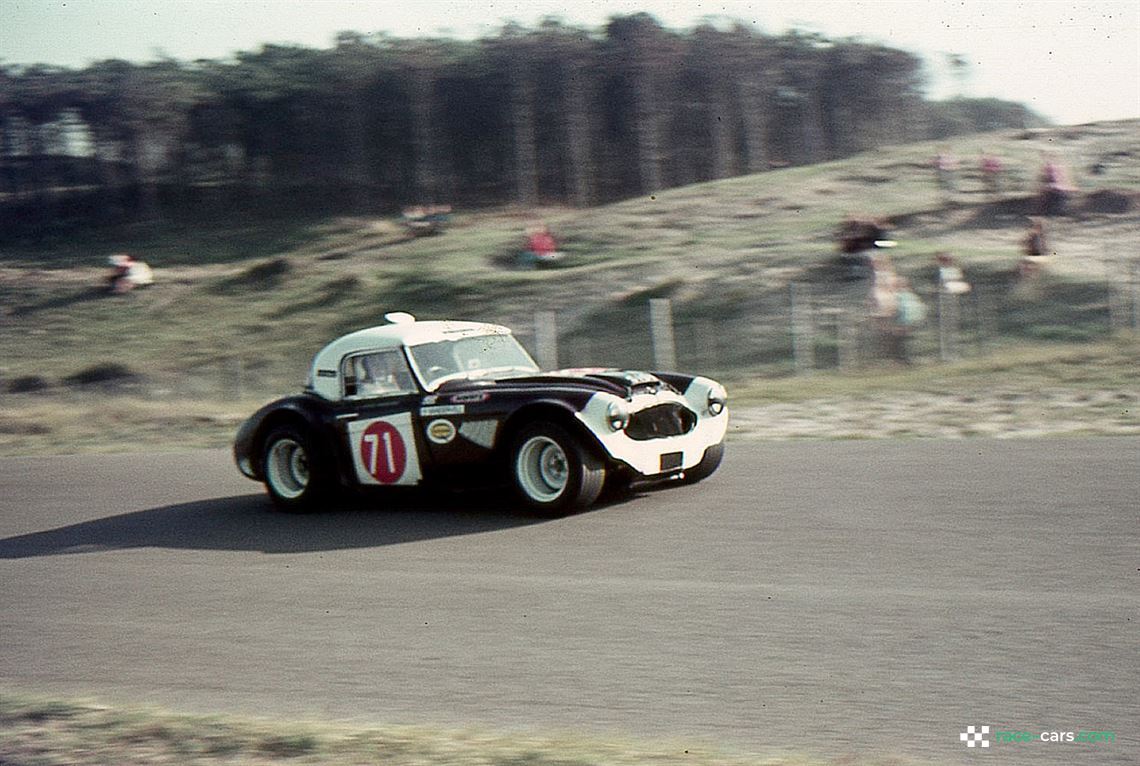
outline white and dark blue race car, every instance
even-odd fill
[[[274,502],[283,510],[314,511],[337,488],[424,485],[455,487],[476,484],[509,484],[525,507],[540,513],[560,514],[592,505],[605,487],[624,488],[641,481],[693,483],[709,477],[721,463],[728,420],[725,387],[709,378],[674,373],[584,369],[543,372],[505,326],[463,321],[418,321],[407,313],[386,314],[387,324],[354,332],[331,342],[315,356],[304,392],[264,405],[239,428],[233,451],[241,473],[264,483]]]

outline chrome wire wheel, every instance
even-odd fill
[[[567,456],[561,445],[553,439],[544,435],[536,435],[525,441],[518,450],[515,468],[519,486],[528,497],[539,503],[550,503],[558,499],[566,489],[570,473],[570,468]]]
[[[266,460],[266,480],[273,492],[285,500],[292,500],[300,497],[308,487],[310,479],[308,456],[303,446],[292,438],[284,437],[274,442],[268,452]]]

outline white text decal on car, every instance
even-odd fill
[[[458,415],[465,413],[465,407],[462,405],[433,405],[431,406],[422,406],[420,409],[421,416],[426,416]]]

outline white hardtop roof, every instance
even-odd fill
[[[466,321],[447,320],[443,321],[407,321],[366,328],[343,336],[329,343],[313,359],[313,370],[322,369],[336,370],[345,356],[355,353],[376,350],[384,350],[489,334],[502,335],[511,334],[508,328],[492,324]]]

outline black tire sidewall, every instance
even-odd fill
[[[317,501],[322,498],[327,488],[314,448],[314,441],[307,430],[293,426],[282,426],[272,430],[263,442],[260,456],[262,472],[266,489],[277,508],[289,512],[308,512],[313,510]],[[308,464],[309,478],[304,490],[297,497],[291,498],[280,495],[275,491],[269,479],[269,457],[273,444],[287,438],[297,443],[304,452]]]
[[[585,507],[597,499],[604,477],[596,476],[597,472],[604,470],[600,461],[588,452],[578,439],[557,423],[537,422],[522,428],[511,441],[507,456],[510,484],[516,496],[530,511],[544,515],[558,515]],[[553,501],[545,502],[532,498],[520,484],[518,462],[520,448],[534,436],[544,436],[556,442],[565,454],[568,467],[567,483],[561,494]]]

